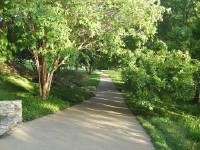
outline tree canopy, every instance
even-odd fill
[[[3,1],[1,15],[1,30],[2,34],[1,43],[1,54],[8,52],[8,44],[10,43],[15,44],[17,50],[24,50],[28,51],[32,54],[36,64],[40,88],[40,95],[47,100],[54,72],[63,64],[71,59],[75,60],[74,57],[78,57],[80,52],[89,56],[91,61],[103,54],[112,56],[118,54],[120,55],[124,53],[123,50],[125,45],[124,38],[130,36],[139,40],[137,44],[141,45],[156,33],[158,21],[162,21],[162,15],[164,12],[164,7],[160,7],[160,2],[156,0],[140,1],[142,0],[132,0],[128,1],[124,0],[110,0],[106,1],[100,0],[86,0],[76,1],[72,0],[62,1],[36,0],[22,1],[12,0],[14,1]],[[15,39],[10,41],[7,37],[7,32],[10,27],[15,31]]]

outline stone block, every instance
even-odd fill
[[[22,122],[22,101],[20,100],[17,100],[13,101],[0,101],[0,136],[11,130],[15,127]]]

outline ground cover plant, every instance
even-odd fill
[[[83,101],[84,100],[89,98],[94,95],[93,94],[82,90],[66,88],[66,87],[58,85],[53,85],[49,100],[47,101],[43,101],[41,97],[39,95],[38,88],[38,84],[32,81],[20,76],[6,74],[4,73],[0,73],[0,100],[22,100],[23,110],[23,121],[33,120],[34,119],[57,111],[60,110],[70,107],[70,106]],[[90,82],[89,78],[87,82]]]
[[[143,106],[144,103],[149,103],[149,99],[146,99],[143,97],[143,103],[137,103],[139,102],[135,97],[135,93],[130,91],[125,85],[124,87],[124,82],[121,77],[121,71],[114,71],[110,70],[108,71],[103,71],[111,77],[116,84],[116,87],[122,91],[126,94],[126,102],[131,111],[137,116],[137,118],[146,130],[151,137],[154,144],[157,150],[178,150],[176,149],[187,150],[189,149],[194,150],[200,150],[200,108],[199,110],[200,105],[193,103],[189,101],[163,100],[154,102],[154,110],[147,109],[149,108]]]

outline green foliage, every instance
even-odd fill
[[[123,86],[123,81],[121,77],[121,71],[115,71],[109,70],[104,72],[108,73],[113,80],[116,85],[118,85],[117,88],[121,88],[126,95],[126,102],[132,112],[136,115],[138,120],[140,121],[142,125],[150,135],[155,146],[157,150],[178,150],[176,149],[186,150],[190,149],[195,150],[199,150],[200,146],[200,130],[199,126],[200,122],[200,115],[199,104],[194,104],[190,102],[186,101],[175,101],[173,100],[169,101],[163,100],[154,102],[154,110],[149,110],[148,108],[144,107],[142,103],[138,103],[138,99],[135,98],[135,94],[130,92],[128,89]],[[143,99],[144,102],[148,102],[148,99]],[[119,86],[120,84],[121,82],[121,86]]]
[[[197,58],[198,59],[200,58],[199,53],[199,42],[200,38],[198,32],[199,34],[200,12],[200,2],[195,0],[191,1],[185,0],[179,0],[169,1],[161,0],[161,4],[166,7],[171,9],[168,9],[168,12],[166,12],[163,18],[164,22],[160,23],[158,30],[158,34],[161,39],[166,42],[169,47],[170,50],[175,49],[184,51],[189,50],[189,51],[193,58]]]
[[[16,13],[20,16],[17,16],[15,20],[15,24],[18,28],[18,42],[23,44],[25,48],[28,48],[28,50],[35,52],[44,56],[54,57],[58,55],[56,54],[59,52],[63,54],[65,53],[69,53],[70,49],[69,50],[71,43],[69,40],[69,30],[68,23],[65,17],[66,17],[66,13],[62,8],[62,7],[59,3],[55,2],[49,2],[45,0],[39,0],[35,1],[29,1],[26,3],[22,3],[19,7]],[[45,58],[51,61],[52,59]]]
[[[156,33],[156,25],[159,20],[161,20],[164,9],[156,0],[140,1],[142,0],[119,0],[97,1],[89,0],[73,1],[69,0],[71,1],[66,1],[66,6],[69,12],[68,14],[69,26],[71,30],[70,35],[70,40],[74,42],[74,47],[77,49],[85,50],[86,55],[90,56],[90,61],[92,65],[99,67],[99,63],[105,62],[104,56],[106,56],[106,61],[111,62],[114,64],[119,64],[125,61],[117,62],[119,61],[127,56],[125,51],[121,48],[124,47],[124,38],[128,36],[133,37],[138,39],[140,45]],[[100,60],[97,63],[96,60]],[[103,64],[100,67],[102,68]]]
[[[14,0],[8,1],[10,0],[1,0],[0,3],[0,63],[2,63],[8,59],[11,59],[12,57],[12,51],[13,53],[16,49],[15,45],[14,44],[9,42],[8,39],[8,31],[11,26],[12,26],[13,18],[14,18],[16,14],[10,13],[12,12],[16,9],[13,4],[14,4]]]
[[[171,52],[164,50],[155,52],[150,50],[137,50],[134,54],[134,61],[130,63],[129,67],[126,68],[122,73],[122,77],[124,81],[127,88],[132,92],[133,92],[138,103],[139,103],[150,109],[153,109],[153,103],[162,99],[166,100],[170,99],[171,100],[185,100],[187,101],[192,99],[194,95],[194,88],[193,73],[198,69],[192,64],[192,60],[188,54],[180,51],[171,51]]]
[[[149,49],[157,52],[158,51],[164,50],[168,50],[168,47],[166,43],[161,40],[160,40],[157,38],[153,39],[149,39],[149,41],[144,45]]]
[[[6,32],[0,29],[0,63],[2,63],[6,60],[6,56],[7,54],[6,50],[8,43],[6,36]]]
[[[169,49],[182,49],[180,50],[185,51],[192,47],[191,42],[193,41],[191,41],[193,37],[192,33],[192,29],[186,26],[184,27],[173,27],[171,32],[168,33],[168,36],[170,39],[167,43],[169,47]]]

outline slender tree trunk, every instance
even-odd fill
[[[46,69],[47,71],[47,68],[45,58],[43,55],[41,61],[41,68],[40,65],[38,55],[37,53],[33,53],[34,57],[37,70],[39,80],[38,78],[38,80],[40,92],[40,96],[45,100],[47,100],[48,99],[51,87],[53,78],[53,76],[56,70],[63,64],[64,64],[65,60],[69,58],[69,56],[67,56],[60,62],[59,63],[60,57],[61,57],[59,53],[57,54],[57,58],[55,59],[53,64],[53,68],[50,72],[50,73],[47,74]]]
[[[45,58],[46,57],[42,56],[42,71],[41,69],[42,73],[42,98],[45,100],[47,100],[47,88],[48,86],[47,79],[46,68],[47,70],[46,65]]]
[[[53,77],[54,74],[56,69],[55,69],[53,70],[49,73],[49,74],[47,78],[47,87],[46,92],[47,90],[46,95],[47,99],[48,99],[51,87],[52,83]]]
[[[76,59],[76,72],[78,72],[79,68],[79,61],[80,60]]]
[[[88,64],[86,64],[85,67],[87,73],[89,73]]]
[[[92,72],[92,64],[90,64],[89,67],[89,74],[93,73]]]
[[[39,87],[40,95],[42,98],[42,92],[41,79],[40,66],[39,61],[38,54],[33,52],[33,54],[35,61],[37,71],[38,75],[38,79]]]
[[[38,55],[37,53],[32,53],[34,54],[35,62],[37,70],[38,76],[38,80],[40,92],[40,96],[45,100],[47,100],[49,95],[51,85],[54,72],[55,72],[55,69],[51,71],[49,75],[47,75],[46,70],[47,69],[46,66],[45,58],[43,57],[42,56],[41,70],[40,67]]]

